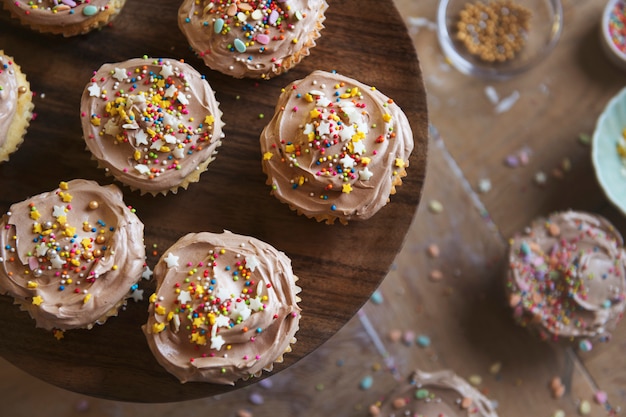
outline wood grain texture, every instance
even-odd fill
[[[146,226],[145,243],[150,253],[154,246],[160,253],[187,232],[228,230],[257,237],[288,253],[301,280],[303,316],[295,350],[274,370],[279,371],[294,364],[336,333],[358,310],[384,278],[405,237],[419,202],[425,175],[428,119],[425,93],[418,59],[402,20],[392,1],[331,1],[321,38],[309,57],[289,73],[268,81],[238,80],[207,70],[189,49],[175,22],[178,2],[151,1],[148,8],[143,1],[130,0],[112,26],[85,36],[67,39],[34,33],[10,19],[7,13],[0,14],[0,43],[22,68],[31,83],[37,114],[20,149],[0,169],[0,210],[6,211],[12,203],[55,188],[62,179],[87,178],[105,184],[113,181],[94,165],[83,143],[79,117],[80,95],[92,72],[106,62],[116,62],[144,55],[184,60],[203,72],[214,89],[224,115],[226,137],[217,157],[197,183],[173,196],[141,196],[123,187],[126,203],[134,207]],[[416,145],[404,184],[386,207],[369,221],[329,226],[298,216],[270,196],[260,165],[258,138],[265,122],[259,115],[271,116],[280,88],[316,69],[335,70],[379,89],[397,102],[410,119]],[[116,317],[88,331],[68,331],[62,341],[57,341],[48,333],[34,328],[34,322],[5,296],[0,297],[0,354],[16,366],[48,382],[70,390],[104,398],[145,402],[163,402],[210,396],[234,390],[229,387],[195,383],[181,384],[161,368],[151,356],[140,328],[147,318],[147,301],[132,303]],[[142,284],[147,295],[155,289],[152,282]],[[150,255],[146,261],[152,267],[158,257]],[[250,383],[236,383],[235,390]],[[361,31],[365,22],[371,30]]]

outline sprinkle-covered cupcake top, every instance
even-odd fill
[[[206,80],[192,67],[182,62],[143,57],[119,63],[103,65],[88,82],[81,99],[81,118],[86,144],[99,164],[118,180],[143,192],[164,193],[176,188],[192,174],[200,164],[207,163],[212,159],[223,137],[221,115],[214,93]]]
[[[369,417],[415,416],[424,417],[497,417],[495,409],[491,402],[481,393],[464,379],[449,370],[444,370],[431,373],[417,370],[410,377],[408,381],[401,384],[383,401],[376,402],[369,407]]]
[[[68,182],[61,182],[57,190],[36,196],[22,202],[14,204],[0,222],[0,293],[11,295],[36,321],[37,326],[49,329],[89,328],[96,322],[106,320],[107,315],[116,314],[119,303],[123,301],[140,278],[144,267],[143,225],[131,209],[123,205],[121,191],[114,185],[103,187],[92,181],[75,180]]]
[[[150,347],[160,363],[183,382],[198,381],[232,385],[236,380],[256,375],[264,369],[272,369],[272,364],[288,350],[298,326],[300,310],[297,306],[299,288],[295,286],[296,277],[292,273],[290,261],[285,254],[254,238],[225,232],[221,234],[203,233],[187,235],[166,251],[155,268],[154,275],[157,280],[157,291],[150,299],[150,316],[144,328]]]
[[[522,234],[511,239],[509,259],[510,265],[507,283],[510,304],[514,310],[514,316],[521,324],[536,329],[543,338],[551,340],[578,338],[607,339],[626,308],[626,256],[621,235],[609,222],[599,216],[573,211],[555,213],[546,218],[538,219]]]
[[[263,165],[273,192],[280,200],[293,206],[311,218],[326,214],[345,220],[369,218],[386,204],[409,164],[409,157],[413,147],[413,136],[406,116],[393,101],[374,88],[335,73],[316,71],[305,78],[289,85],[282,92],[273,118],[261,134]]]
[[[308,56],[308,48],[315,46],[314,39],[318,37],[324,20],[324,12],[328,5],[324,0],[266,0],[262,1],[248,0],[239,1],[227,0],[185,0],[179,10],[179,25],[195,52],[204,59],[207,66],[235,77],[268,78],[281,72],[283,61],[304,49]]]
[[[13,12],[23,16],[34,24],[41,25],[57,25],[62,24],[69,25],[79,23],[93,18],[111,7],[112,0],[44,0],[40,1],[26,0],[3,0],[6,6]]]

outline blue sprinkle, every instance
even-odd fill
[[[360,381],[359,387],[363,390],[368,390],[372,387],[373,383],[373,379],[370,375],[366,376]]]
[[[431,342],[430,338],[428,336],[424,335],[421,335],[417,337],[416,342],[418,346],[422,347],[426,347],[430,346]]]
[[[371,296],[371,301],[375,304],[382,304],[383,300],[383,297],[381,292],[377,290]]]

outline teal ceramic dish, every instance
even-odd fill
[[[623,136],[623,131],[626,127],[626,87],[610,100],[598,118],[592,139],[592,161],[598,182],[609,200],[614,205],[626,216],[626,168],[617,150],[618,143]]]

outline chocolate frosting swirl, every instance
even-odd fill
[[[404,175],[414,145],[412,132],[408,120],[398,105],[376,89],[339,74],[315,70],[302,80],[296,81],[285,88],[277,103],[274,116],[262,132],[260,139],[264,170],[273,193],[278,199],[307,216],[327,220],[322,216],[329,216],[331,223],[336,217],[343,221],[368,219],[380,210],[387,202]]]
[[[221,114],[213,91],[203,76],[188,64],[178,61],[163,59],[137,58],[119,63],[104,64],[94,75],[84,90],[81,101],[81,115],[84,137],[88,148],[101,167],[118,180],[134,189],[153,194],[174,192],[181,186],[186,188],[189,182],[198,181],[200,175],[214,158],[223,137]]]
[[[23,0],[3,0],[4,6],[22,20],[28,21],[29,24],[34,25],[43,29],[48,28],[61,28],[76,25],[86,24],[85,28],[89,28],[90,21],[98,21],[102,18],[99,15],[103,13],[109,14],[113,13],[117,14],[124,4],[126,0],[45,0],[41,1]],[[104,24],[105,20],[97,24]]]
[[[409,381],[396,389],[385,402],[372,405],[369,410],[372,417],[382,417],[403,416],[407,415],[425,417],[497,417],[494,407],[486,397],[465,380],[449,370],[445,370],[430,373],[417,370],[411,376]]]
[[[179,8],[178,17],[179,26],[194,50],[210,68],[237,78],[269,78],[284,71],[282,66],[298,54],[309,55],[308,49],[315,45],[315,39],[319,37],[319,31],[323,28],[324,12],[328,6],[325,0],[268,0],[264,1],[200,0],[185,0]],[[302,57],[298,57],[293,63],[297,63]]]
[[[197,381],[233,385],[235,381],[259,375],[264,370],[271,370],[274,362],[280,362],[284,353],[290,350],[299,325],[300,309],[297,305],[300,288],[295,285],[297,278],[292,272],[291,261],[284,253],[257,239],[226,232],[219,234],[204,232],[187,234],[165,252],[153,270],[157,283],[157,292],[151,297],[148,322],[143,327],[150,348],[159,363],[182,382]]]
[[[507,278],[507,290],[510,304],[513,309],[515,318],[519,323],[537,331],[542,338],[553,340],[578,338],[607,339],[622,316],[626,305],[626,258],[621,234],[605,219],[600,216],[576,211],[552,213],[548,218],[538,218],[521,234],[511,239],[509,257],[510,266]]]
[[[34,318],[37,326],[48,330],[57,329],[91,328],[95,323],[103,323],[110,315],[115,315],[141,277],[144,268],[145,252],[143,241],[143,224],[122,200],[122,193],[115,185],[101,186],[92,181],[73,180],[61,183],[56,190],[38,195],[11,206],[0,222],[0,292],[14,297],[16,302]]]

